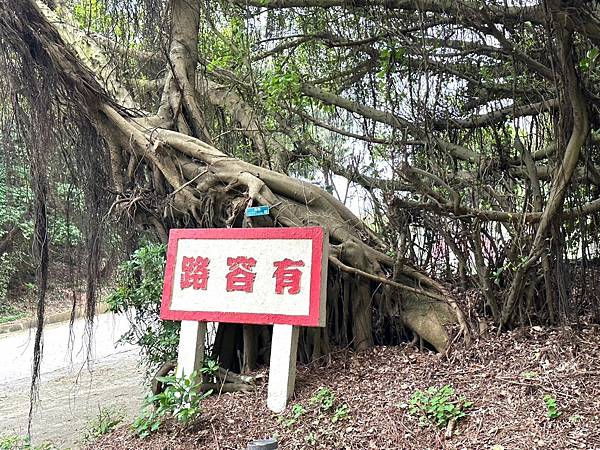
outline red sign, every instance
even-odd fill
[[[325,326],[325,296],[327,272],[327,239],[321,227],[300,228],[172,229],[170,233],[161,314],[161,319],[265,324],[285,324],[301,326]]]

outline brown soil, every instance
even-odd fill
[[[173,424],[167,425],[157,434],[145,440],[134,437],[127,427],[123,427],[93,444],[90,448],[115,449],[244,449],[250,440],[278,435],[280,449],[529,449],[533,448],[570,449],[577,448],[600,449],[600,370],[596,353],[600,345],[600,328],[588,327],[547,330],[536,327],[518,330],[480,342],[468,349],[458,350],[443,360],[431,353],[422,353],[410,346],[374,348],[360,353],[341,351],[333,355],[329,363],[322,366],[312,365],[299,368],[295,396],[285,414],[279,418],[265,407],[266,387],[263,383],[254,393],[221,394],[205,401],[203,417],[190,427],[183,429]],[[420,426],[417,418],[410,415],[405,405],[415,390],[450,384],[457,392],[475,403],[466,418],[458,423],[450,438],[445,437],[446,430],[439,430],[432,426]],[[350,407],[348,418],[333,423],[331,410],[323,412],[309,401],[322,386],[331,388],[337,398],[334,407],[346,404]],[[556,420],[549,419],[543,398],[546,393],[555,397],[561,414]],[[293,423],[291,409],[296,404],[302,404],[307,411]]]

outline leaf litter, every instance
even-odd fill
[[[243,449],[254,439],[277,437],[281,449],[557,449],[600,449],[600,370],[597,353],[600,348],[600,327],[576,325],[559,328],[522,328],[477,342],[469,347],[455,349],[444,359],[431,352],[421,352],[413,346],[377,347],[357,353],[343,349],[316,363],[298,367],[295,394],[283,415],[274,414],[266,408],[266,381],[251,393],[229,393],[211,397],[204,402],[202,417],[187,429],[170,422],[158,433],[146,439],[136,438],[128,427],[123,427],[95,442],[88,448],[119,449]],[[464,418],[449,429],[439,429],[432,425],[423,425],[405,407],[414,391],[447,384],[473,404]],[[555,399],[559,416],[553,419],[548,416],[545,395]],[[326,401],[330,407],[325,408],[314,399],[322,395],[324,387],[334,396]],[[265,368],[258,374],[267,375]]]

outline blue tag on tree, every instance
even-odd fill
[[[246,209],[245,214],[248,217],[252,217],[268,215],[270,210],[270,206],[258,206],[256,207],[250,207]]]

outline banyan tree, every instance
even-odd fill
[[[586,315],[597,321],[597,303],[590,289],[597,247],[598,188],[600,181],[597,108],[600,101],[600,13],[595,2],[549,0],[528,2],[417,0],[0,0],[0,80],[3,142],[19,142],[31,165],[35,223],[35,254],[38,259],[38,343],[41,331],[48,261],[46,211],[49,167],[67,167],[84,191],[88,229],[88,313],[93,317],[106,217],[116,217],[125,225],[148,232],[165,243],[170,228],[323,226],[330,236],[327,328],[303,330],[299,353],[304,360],[315,360],[337,346],[361,349],[376,344],[392,344],[415,336],[442,353],[454,343],[469,342],[488,318],[500,330],[524,323],[555,323]],[[222,362],[232,364],[242,350],[247,368],[261,361],[270,336],[265,328],[223,326],[215,344]],[[243,214],[247,206],[270,206],[268,218],[250,219]],[[5,143],[5,152],[18,147]]]

